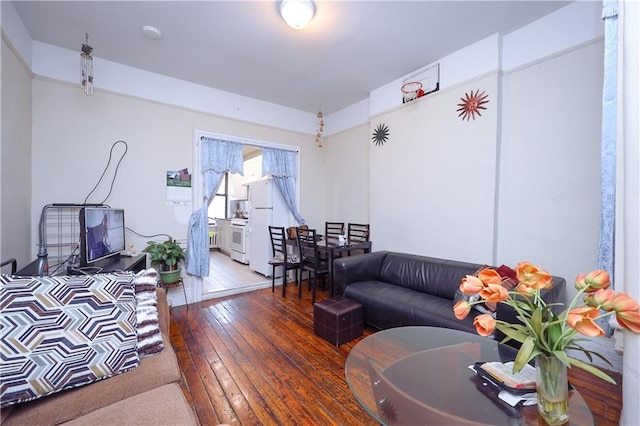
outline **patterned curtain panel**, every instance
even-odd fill
[[[243,174],[243,144],[230,141],[203,137],[201,149],[201,166],[204,185],[204,198],[202,207],[190,216],[188,231],[188,246],[186,260],[186,269],[188,274],[204,277],[209,276],[209,254],[208,229],[208,207],[216,192],[225,172]]]
[[[262,147],[263,158],[262,163],[262,176],[270,174],[283,197],[289,209],[292,213],[296,221],[300,224],[304,224],[305,222],[298,210],[296,204],[296,192],[295,192],[297,177],[297,167],[298,153],[294,151],[272,148]]]
[[[614,274],[614,265],[615,255],[614,251],[615,215],[616,196],[615,192],[616,178],[616,144],[617,122],[618,42],[618,0],[604,0],[602,15],[605,27],[604,70],[603,93],[602,128],[601,157],[601,210],[599,236],[597,249],[596,268],[605,270],[610,273],[612,284],[615,285]]]

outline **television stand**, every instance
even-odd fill
[[[106,273],[124,271],[131,271],[136,273],[146,268],[146,255],[131,256],[127,256],[119,255],[103,259],[89,264],[84,267],[80,267],[81,271],[86,268],[83,272],[91,274],[94,273]]]
[[[136,273],[146,269],[146,255],[144,254],[134,256],[129,256],[119,255],[101,260],[79,268],[79,271],[67,271],[68,274],[86,274],[105,273],[123,271],[131,271]],[[17,272],[15,275],[30,276],[36,275],[36,261],[35,260]]]

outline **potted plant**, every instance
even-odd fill
[[[180,277],[180,273],[179,262],[185,258],[185,250],[176,242],[171,238],[168,240],[160,243],[153,241],[149,241],[143,252],[149,253],[152,265],[159,264],[160,268],[159,272],[162,283],[169,284],[177,282]]]

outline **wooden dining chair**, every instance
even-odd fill
[[[275,292],[275,285],[276,267],[282,267],[282,296],[284,297],[286,293],[287,273],[290,270],[295,270],[295,275],[296,285],[300,286],[300,282],[298,277],[298,273],[300,270],[300,257],[297,255],[288,253],[287,245],[286,241],[287,237],[284,227],[269,226],[269,234],[270,234],[273,256],[268,262],[272,267],[272,292]],[[299,297],[301,297],[301,293],[299,290]]]
[[[347,237],[349,241],[369,241],[370,233],[370,224],[362,224],[348,223],[347,233]]]
[[[344,222],[325,222],[325,238],[334,238],[338,239],[339,235],[344,234],[345,226]]]
[[[370,235],[370,224],[362,224],[348,223],[347,230],[347,235],[348,241],[353,242],[358,242],[369,241]],[[363,250],[359,250],[357,251],[348,251],[347,255],[363,253]]]
[[[325,238],[330,239],[328,238],[339,239],[339,236],[345,233],[345,222],[325,222]],[[341,257],[341,254],[336,254],[333,258],[337,258]]]
[[[302,282],[302,272],[308,271],[308,279],[311,283],[313,273],[313,280],[311,285],[312,291],[312,306],[315,302],[316,298],[318,277],[322,276],[323,280],[328,277],[329,271],[329,262],[321,256],[318,250],[316,229],[307,229],[305,230],[298,228],[297,233],[298,248],[300,255],[300,279]],[[302,285],[299,286],[299,297],[301,297],[301,289]]]

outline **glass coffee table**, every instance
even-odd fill
[[[383,424],[453,424],[537,425],[545,423],[538,415],[536,405],[514,408],[498,399],[493,387],[480,378],[468,367],[479,361],[509,361],[515,358],[516,350],[493,340],[469,333],[452,329],[431,327],[401,327],[380,331],[366,337],[354,346],[347,358],[345,368],[346,378],[351,390],[362,407],[377,421]],[[576,389],[570,391],[569,409],[570,415],[570,424],[593,425],[592,413]]]

